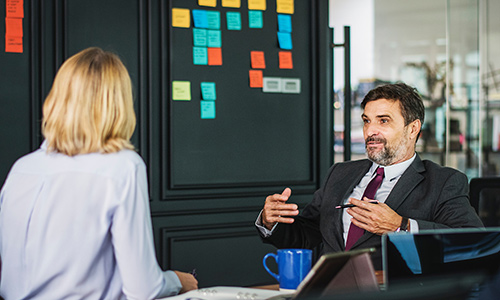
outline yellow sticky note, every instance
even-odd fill
[[[248,0],[248,9],[253,10],[266,10],[266,0]]]
[[[222,0],[222,5],[223,7],[240,8],[241,6],[241,0]]]
[[[190,81],[173,81],[172,84],[172,99],[175,100],[179,100],[190,101],[191,99],[191,85]]]
[[[199,6],[203,6],[216,7],[216,0],[198,0],[198,4]]]
[[[190,26],[190,11],[189,9],[177,8],[172,8],[172,26],[175,27],[189,28]]]
[[[294,0],[276,0],[277,8],[277,13],[283,13],[290,14],[294,14]]]

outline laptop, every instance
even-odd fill
[[[356,250],[344,252],[332,253],[322,255],[309,272],[293,294],[282,294],[267,299],[269,300],[295,300],[308,299],[338,294],[346,292],[361,291],[378,291],[379,287],[371,259],[369,254],[376,250],[371,248],[368,249]]]
[[[382,253],[385,288],[390,291],[391,286],[410,283],[421,286],[425,282],[429,282],[429,278],[442,278],[456,276],[460,274],[479,274],[490,277],[500,272],[500,228],[468,228],[466,229],[451,229],[422,231],[415,234],[405,232],[391,233],[382,236]]]

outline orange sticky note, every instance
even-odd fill
[[[23,31],[22,20],[24,19],[18,18],[7,18],[5,19],[6,25],[6,31],[5,35],[7,36],[14,37],[22,37],[23,35]]]
[[[23,0],[6,0],[6,17],[9,18],[23,18],[24,16],[24,9]]]
[[[265,56],[263,51],[251,51],[251,67],[254,69],[264,69],[266,68],[265,61]]]
[[[249,73],[249,83],[251,88],[262,88],[263,86],[263,72],[260,70],[250,70]]]
[[[5,39],[5,52],[22,53],[23,53],[23,42],[22,37],[12,37],[6,36]]]
[[[208,65],[222,65],[222,55],[221,48],[210,48],[209,46],[208,51]]]
[[[293,63],[292,56],[292,52],[288,51],[280,51],[279,54],[279,68],[282,69],[293,69]]]

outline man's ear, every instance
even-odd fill
[[[410,138],[415,139],[417,138],[421,131],[421,129],[422,125],[420,120],[418,119],[415,120],[409,124],[409,134]]]

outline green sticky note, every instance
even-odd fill
[[[219,30],[207,30],[207,43],[208,47],[215,48],[221,48],[221,31]]]
[[[193,28],[193,44],[194,46],[205,47],[207,46],[207,30],[205,29]]]
[[[249,28],[263,28],[263,15],[262,11],[249,10],[248,12],[249,20]]]
[[[216,92],[215,83],[213,82],[201,82],[201,87],[202,99],[205,100],[216,100]]]
[[[201,115],[201,119],[215,119],[216,113],[215,105],[215,101],[200,100]]]
[[[191,85],[190,81],[173,81],[172,84],[172,99],[175,100],[190,101],[191,99]]]
[[[218,11],[206,11],[208,25],[208,29],[220,29],[220,12]]]
[[[207,65],[208,63],[208,55],[207,48],[205,47],[193,47],[193,64],[196,65]]]
[[[239,12],[228,12],[226,13],[227,25],[227,29],[230,30],[241,30],[241,16]]]

